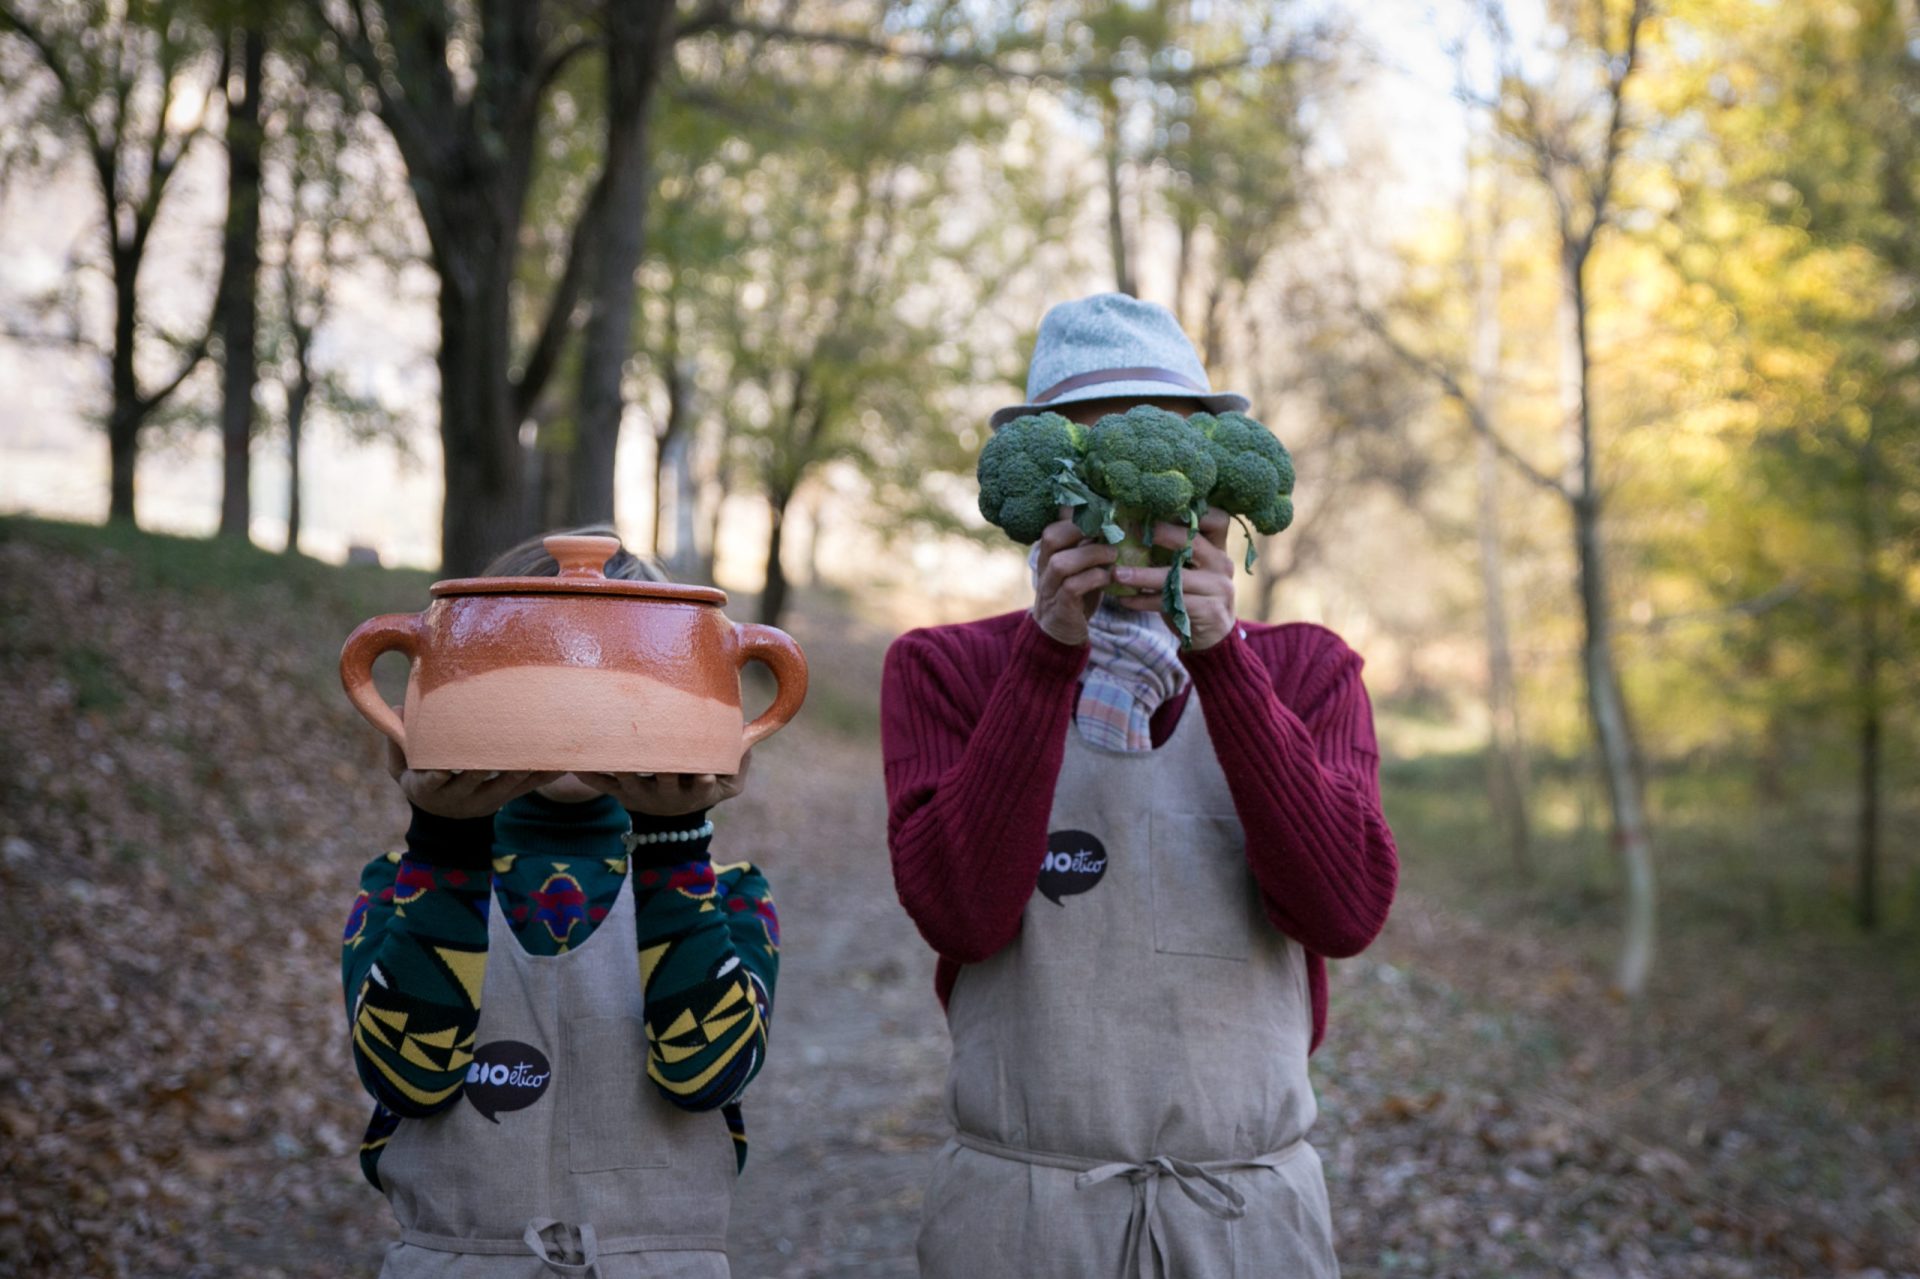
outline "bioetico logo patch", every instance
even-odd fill
[[[496,1114],[523,1109],[534,1104],[546,1091],[552,1077],[549,1061],[539,1049],[521,1042],[508,1040],[489,1043],[478,1048],[467,1072],[464,1095],[484,1117],[497,1124]]]
[[[1043,861],[1037,884],[1038,891],[1057,906],[1064,906],[1063,897],[1085,893],[1097,885],[1104,876],[1108,862],[1108,855],[1101,841],[1091,833],[1078,830],[1062,830],[1049,833],[1047,855]]]

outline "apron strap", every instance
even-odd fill
[[[574,1226],[554,1219],[532,1219],[522,1237],[528,1250],[545,1263],[550,1270],[558,1274],[583,1276],[587,1279],[599,1279],[598,1243],[594,1226],[590,1222]]]
[[[532,1219],[520,1238],[455,1236],[410,1229],[401,1231],[401,1243],[435,1251],[471,1255],[534,1255],[557,1274],[598,1277],[598,1261],[602,1256],[659,1251],[670,1252],[725,1251],[725,1237],[709,1235],[664,1235],[600,1238],[591,1222],[576,1226],[553,1219]]]
[[[1134,1201],[1128,1220],[1122,1255],[1122,1279],[1155,1279],[1168,1273],[1168,1259],[1160,1221],[1159,1204],[1161,1182],[1169,1180],[1206,1213],[1223,1220],[1236,1220],[1246,1215],[1246,1197],[1222,1175],[1234,1171],[1277,1168],[1294,1157],[1307,1146],[1303,1138],[1280,1150],[1249,1158],[1195,1162],[1161,1154],[1140,1162],[1113,1161],[1105,1162],[1057,1153],[1027,1150],[957,1131],[956,1140],[961,1145],[989,1155],[1076,1172],[1075,1187],[1082,1190],[1122,1177],[1134,1187]]]

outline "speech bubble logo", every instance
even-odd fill
[[[523,1109],[535,1103],[546,1091],[552,1075],[549,1061],[538,1048],[518,1041],[493,1041],[478,1048],[468,1069],[464,1095],[484,1117],[498,1125],[497,1114]]]
[[[1061,830],[1049,833],[1047,854],[1042,864],[1037,885],[1038,891],[1057,906],[1064,907],[1063,897],[1085,893],[1097,885],[1106,873],[1108,855],[1101,841],[1091,833],[1078,830]]]

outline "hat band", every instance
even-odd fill
[[[1046,403],[1063,394],[1087,386],[1113,382],[1150,381],[1170,383],[1204,394],[1211,393],[1208,386],[1196,382],[1182,373],[1168,369],[1151,367],[1130,367],[1091,371],[1066,378],[1031,399],[1031,403]]]

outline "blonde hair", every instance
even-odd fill
[[[498,556],[482,570],[482,577],[557,576],[560,567],[544,546],[545,538],[551,536],[598,536],[618,538],[619,534],[612,525],[604,523],[554,531],[527,539]],[[622,546],[606,562],[602,570],[609,579],[667,582],[671,580],[658,561],[651,556],[636,555]]]

